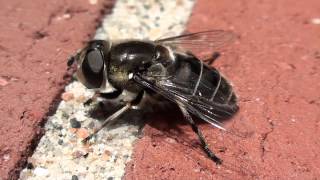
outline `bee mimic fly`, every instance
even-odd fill
[[[77,63],[77,79],[89,89],[94,89],[101,94],[105,94],[105,97],[114,98],[121,97],[122,107],[109,117],[106,120],[99,129],[96,129],[94,133],[84,140],[88,140],[106,124],[132,108],[139,106],[146,94],[155,94],[160,95],[166,99],[175,103],[180,109],[186,121],[191,125],[192,129],[198,136],[203,149],[212,160],[218,164],[222,162],[209,148],[200,130],[193,120],[191,114],[205,121],[218,128],[223,129],[222,125],[220,120],[229,118],[237,112],[238,108],[236,96],[230,84],[214,67],[210,66],[213,60],[217,58],[220,54],[216,53],[209,59],[209,65],[202,61],[192,53],[192,50],[216,50],[220,47],[232,41],[234,35],[232,32],[219,30],[211,30],[161,39],[153,41],[145,40],[127,40],[118,42],[114,42],[101,40],[94,40],[88,43],[88,45],[73,57],[68,63],[69,67],[73,64],[72,59]]]

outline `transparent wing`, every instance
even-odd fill
[[[199,75],[195,73],[190,73],[187,77],[184,73],[179,75],[179,71],[178,73],[172,76],[160,77],[144,76],[137,74],[134,76],[134,80],[143,86],[148,88],[160,94],[169,100],[181,104],[191,113],[206,121],[216,127],[223,129],[222,125],[219,121],[230,117],[236,113],[238,109],[236,102],[236,98],[234,94],[230,85],[221,83],[221,77],[218,71],[210,71],[211,75],[209,76],[213,78],[211,82],[203,80],[199,81]],[[185,77],[185,79],[181,79],[181,77]]]
[[[221,48],[228,44],[232,43],[236,38],[236,36],[233,32],[229,31],[219,30],[208,30],[210,31],[205,31],[193,33],[185,34],[177,36],[165,38],[157,40],[155,40],[156,43],[160,43],[166,45],[171,46],[176,48],[181,47],[187,51],[191,51],[192,52],[196,50],[206,50],[217,51]]]

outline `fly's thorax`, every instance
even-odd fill
[[[108,72],[108,79],[111,84],[115,87],[119,89],[125,89],[134,92],[138,92],[142,90],[133,80],[133,74],[145,71],[152,63],[155,57],[156,53],[156,49],[154,44],[150,41],[130,40],[131,41],[126,41],[115,44],[111,48],[109,55]]]

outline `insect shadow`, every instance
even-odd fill
[[[201,144],[195,136],[189,136],[191,130],[189,124],[182,118],[184,118],[179,109],[174,103],[168,101],[160,106],[154,105],[149,107],[136,110],[133,109],[124,114],[119,118],[106,126],[106,130],[120,127],[126,125],[132,125],[140,127],[136,135],[141,138],[142,136],[149,136],[154,143],[166,143],[167,138],[173,139],[181,148],[176,149],[176,145],[173,145],[172,149],[178,153],[184,154],[197,163],[201,167],[202,171],[215,172],[215,176],[222,178],[227,178],[238,179],[234,177],[236,176],[248,178],[253,178],[257,176],[255,172],[255,167],[247,160],[241,157],[231,157],[231,160],[226,161],[220,166],[219,171],[215,171],[217,167],[213,164],[207,163],[207,156],[201,149]],[[121,105],[105,100],[91,106],[88,112],[89,116],[102,123],[108,117],[116,110],[121,108]],[[196,118],[194,119],[197,125],[208,124],[200,119]],[[190,148],[192,153],[199,154],[196,157],[188,155],[187,151],[190,152]],[[221,130],[216,129],[212,131],[212,136]],[[232,119],[222,119],[221,122],[232,121]],[[145,126],[148,131],[143,131]],[[225,151],[221,147],[220,152]],[[150,133],[150,128],[153,129]]]
[[[173,103],[169,101],[164,101],[160,106],[156,105],[152,105],[147,108],[145,106],[144,108],[135,110],[133,109],[124,114],[119,118],[115,121],[110,122],[106,127],[107,129],[111,129],[123,126],[128,124],[131,125],[138,126],[139,128],[138,136],[141,137],[149,134],[144,134],[143,130],[145,126],[149,126],[159,131],[164,137],[168,137],[172,138],[185,145],[188,144],[192,147],[196,149],[198,148],[201,149],[201,143],[196,139],[196,135],[194,138],[184,135],[186,134],[186,129],[190,128],[189,124],[185,120],[184,122],[184,117],[179,108]],[[112,102],[107,100],[105,101],[101,101],[95,105],[91,105],[91,107],[88,111],[88,115],[92,118],[96,119],[101,123],[115,111],[121,108],[123,106]],[[208,123],[195,117],[195,123],[199,125]],[[220,122],[231,121],[230,119],[221,119]]]

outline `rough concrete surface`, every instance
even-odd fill
[[[0,175],[1,179],[16,179],[27,158],[32,152],[42,133],[42,128],[47,115],[54,110],[57,101],[59,101],[59,94],[63,89],[68,77],[66,70],[66,60],[71,53],[82,46],[83,42],[87,41],[96,28],[97,24],[97,19],[103,14],[102,9],[109,9],[102,4],[110,5],[110,1],[81,0],[76,2],[63,0],[45,1],[38,0],[32,1],[12,0],[0,2],[0,72],[0,112],[1,116],[0,121]]]
[[[236,116],[226,123],[226,127],[234,134],[219,131],[208,124],[198,122],[210,146],[224,161],[221,166],[216,166],[201,150],[196,136],[186,124],[181,123],[182,117],[178,115],[178,111],[164,115],[158,114],[147,124],[144,130],[144,137],[136,143],[133,161],[127,167],[126,179],[262,179],[318,179],[320,175],[320,144],[319,140],[320,132],[320,95],[319,91],[320,45],[320,1],[316,0],[299,1],[281,0],[266,1],[198,0],[188,27],[191,32],[210,29],[230,29],[239,35],[239,39],[214,65],[231,80],[239,97],[240,111]]]

